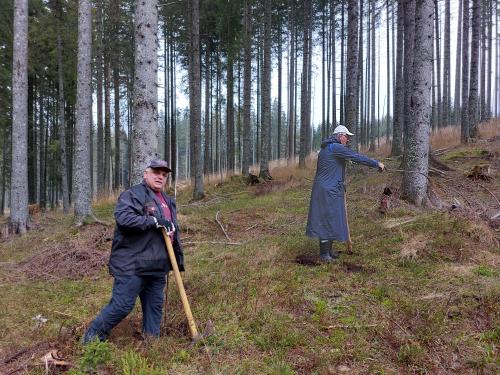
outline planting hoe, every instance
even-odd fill
[[[177,263],[172,245],[168,234],[165,228],[162,228],[162,232],[165,242],[167,249],[168,254],[173,270],[175,278],[179,291],[183,307],[188,323],[189,328],[193,342],[199,341],[203,337],[198,332],[191,310],[184,287],[184,286]],[[168,282],[167,287],[168,289]]]

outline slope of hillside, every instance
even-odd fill
[[[95,224],[76,229],[64,216],[54,212],[35,218],[37,226],[25,236],[0,242],[0,353],[2,374],[24,373],[43,374],[46,370],[41,358],[54,348],[69,366],[51,366],[52,373],[95,369],[98,374],[331,374],[343,373],[388,374],[427,373],[499,373],[498,347],[500,328],[499,237],[500,186],[499,157],[500,141],[498,137],[469,146],[436,150],[440,160],[454,169],[430,178],[436,208],[415,208],[398,199],[400,178],[399,160],[384,159],[388,166],[387,174],[354,166],[349,169],[348,206],[354,255],[346,255],[343,244],[334,245],[341,251],[339,260],[325,266],[316,263],[317,243],[304,235],[314,170],[275,169],[273,182],[249,187],[238,177],[207,188],[207,197],[201,202],[189,202],[189,191],[181,192],[178,201],[187,268],[184,278],[194,317],[202,331],[208,327],[212,334],[199,343],[192,346],[173,277],[167,295],[167,317],[160,341],[146,342],[140,339],[140,306],[115,329],[108,343],[84,349],[78,343],[85,327],[110,297],[111,280],[105,267],[113,228]],[[94,208],[99,217],[112,223],[113,202],[102,202]],[[378,210],[383,191],[387,186],[393,191],[384,215]],[[478,164],[482,173],[474,180],[465,176]]]

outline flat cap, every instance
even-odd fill
[[[152,160],[148,166],[148,168],[157,169],[163,169],[167,171],[167,172],[171,172],[171,170],[168,165],[168,163],[164,160],[158,159],[154,159],[156,160]]]

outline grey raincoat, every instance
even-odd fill
[[[334,137],[323,141],[318,157],[316,174],[313,184],[306,232],[306,236],[327,240],[348,241],[348,235],[347,220],[346,216],[344,199],[345,193],[345,169],[346,161],[348,160],[374,168],[378,168],[378,161],[357,153],[349,148],[343,145]]]

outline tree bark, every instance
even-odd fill
[[[135,18],[135,68],[133,121],[132,162],[131,180],[133,185],[141,182],[145,168],[151,160],[157,157],[158,122],[157,99],[157,31],[158,25],[157,0],[149,1],[136,1]]]
[[[481,21],[481,4],[482,0],[473,0],[472,17],[471,55],[470,66],[470,77],[469,100],[469,138],[476,139],[478,135],[479,109],[478,101],[479,97],[479,86],[478,77],[480,45]]]
[[[242,172],[243,176],[248,176],[252,158],[251,137],[251,120],[250,116],[251,106],[251,32],[251,6],[249,2],[251,0],[245,0],[244,11],[244,76],[243,99],[243,149]]]
[[[209,39],[207,42],[205,54],[205,104],[204,127],[204,172],[207,176],[211,172],[210,168],[211,152],[210,144],[211,136],[210,126],[211,108],[211,104],[210,100],[211,96],[211,62],[210,58],[211,54],[211,42]]]
[[[62,6],[58,0],[57,2],[58,25],[57,42],[58,77],[58,88],[59,126],[59,140],[60,146],[59,161],[60,165],[59,170],[61,181],[63,204],[63,211],[65,214],[69,213],[69,199],[68,180],[67,165],[66,142],[66,131],[65,110],[64,87],[63,62],[62,53],[62,43],[61,39],[62,29],[61,25],[62,23]]]
[[[260,177],[267,180],[271,178],[269,167],[269,162],[271,158],[271,75],[271,0],[264,0],[264,38],[262,80],[262,117],[261,140]]]
[[[411,96],[413,85],[414,48],[415,30],[415,6],[416,8],[415,0],[406,0],[404,11],[405,22],[404,31],[404,70],[403,74],[404,80],[404,109],[403,144],[406,149],[406,143],[405,139],[408,132],[408,127],[410,123],[411,109],[410,107],[411,103]]]
[[[103,50],[102,46],[103,42],[103,28],[102,24],[103,12],[103,0],[96,0],[96,47],[95,45],[96,56],[95,62],[96,66],[96,87],[97,91],[96,95],[97,101],[97,139],[96,143],[97,151],[96,169],[97,175],[97,196],[101,198],[104,194],[105,175],[104,172],[104,136],[103,113]]]
[[[431,87],[429,72],[432,68],[433,18],[433,7],[432,0],[417,0],[416,3],[414,23],[419,26],[415,29],[414,60],[413,85],[411,95],[411,112],[410,121],[408,125],[407,142],[405,150],[406,169],[403,175],[403,196],[411,202],[418,206],[427,202],[427,182],[431,105],[430,101]]]
[[[371,1],[371,10],[370,14],[371,20],[371,79],[371,116],[370,145],[369,150],[374,152],[375,148],[375,126],[376,122],[375,107],[375,90],[376,86],[375,77],[375,59],[376,61],[375,36],[376,31],[375,26],[375,7],[374,1]]]
[[[469,58],[469,23],[470,19],[469,0],[463,0],[463,25],[462,34],[463,38],[462,43],[462,66],[461,85],[462,83],[461,92],[462,101],[461,112],[461,143],[467,143],[470,137],[469,130]]]
[[[395,79],[396,81],[394,99],[394,112],[393,135],[391,151],[391,156],[398,156],[402,154],[402,138],[404,126],[404,84],[403,67],[404,45],[404,0],[398,0],[397,7],[397,38]]]
[[[487,30],[488,8],[487,6],[488,0],[483,0],[481,16],[481,30],[480,49],[481,53],[480,62],[480,82],[479,86],[480,90],[479,111],[479,121],[481,122],[486,120],[486,76],[487,44]]]
[[[436,53],[435,57],[436,65],[436,83],[437,99],[436,103],[437,117],[437,126],[440,127],[444,124],[441,123],[442,117],[442,113],[441,78],[441,58],[440,39],[439,12],[439,5],[438,0],[434,0],[434,5],[435,13],[434,11],[435,23],[435,41]]]
[[[442,126],[447,126],[450,122],[449,113],[450,115],[450,95],[451,87],[450,80],[451,82],[450,61],[450,50],[451,46],[450,35],[450,0],[445,0],[445,8],[444,49],[443,76],[443,88],[442,111],[442,117],[441,122]]]
[[[295,66],[295,6],[294,8],[295,1],[291,0],[291,4],[289,12],[289,24],[290,34],[289,41],[290,47],[288,59],[289,69],[288,86],[288,114],[287,118],[288,122],[288,164],[290,165],[294,159],[294,149],[295,139],[294,135],[295,123],[294,107],[295,99],[295,82],[294,78]]]
[[[310,50],[309,46],[310,40],[310,34],[309,30],[310,26],[310,16],[311,0],[304,0],[304,18],[303,41],[303,54],[302,69],[301,92],[301,111],[300,134],[299,168],[306,168],[305,160],[307,155],[307,135],[308,117],[308,86],[309,88],[308,79],[309,75],[308,72],[310,61],[310,56],[309,54]]]
[[[230,175],[234,174],[235,162],[234,164],[235,156],[234,127],[234,62],[232,52],[228,52],[227,69],[227,101],[226,118],[227,126],[226,124],[227,138],[227,170]]]
[[[453,121],[455,124],[459,124],[460,112],[461,114],[460,107],[461,107],[460,102],[461,91],[460,89],[461,85],[461,81],[462,43],[462,34],[463,28],[462,23],[463,15],[463,0],[459,0],[458,10],[457,33],[456,61],[455,79],[454,100],[454,106]]]
[[[75,137],[75,161],[74,184],[75,220],[77,224],[82,224],[86,218],[92,215],[91,206],[92,199],[91,192],[90,175],[91,171],[90,158],[90,129],[92,122],[91,62],[92,40],[91,15],[91,0],[79,0],[78,17],[78,46],[77,75],[77,95]]]
[[[358,98],[358,35],[359,15],[358,0],[350,0],[348,3],[348,27],[347,56],[346,79],[345,113],[345,126],[351,131],[356,128],[356,117]]]
[[[28,224],[28,183],[27,160],[27,123],[28,119],[27,115],[28,93],[28,0],[14,0],[13,40],[12,105],[12,150],[10,198],[10,223],[14,232],[20,234],[25,234]]]
[[[189,47],[189,91],[190,113],[190,141],[194,146],[194,152],[191,156],[191,168],[194,178],[193,184],[194,188],[193,193],[193,199],[198,200],[204,198],[203,174],[203,170],[201,136],[201,85],[200,62],[199,7],[199,0],[189,0],[190,34]]]

